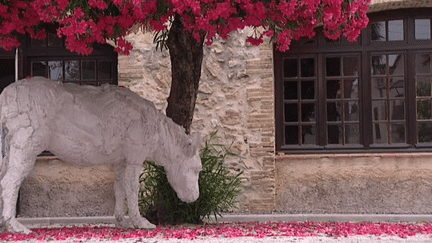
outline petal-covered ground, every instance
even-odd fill
[[[417,235],[429,235],[432,237],[432,223],[375,223],[363,222],[359,223],[317,222],[267,222],[263,223],[251,222],[244,223],[228,223],[208,224],[196,226],[160,226],[153,230],[132,230],[101,226],[68,227],[54,228],[32,228],[33,233],[28,235],[22,234],[4,232],[0,234],[0,242],[29,241],[39,242],[60,241],[68,241],[72,240],[78,242],[89,240],[107,240],[116,241],[124,239],[148,239],[152,238],[165,239],[184,239],[221,238],[226,238],[249,237],[254,238],[277,237],[305,237],[322,236],[334,238],[356,236],[396,236],[402,238],[406,238]]]

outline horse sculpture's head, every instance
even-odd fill
[[[165,168],[168,180],[175,191],[176,191],[178,198],[185,202],[189,203],[193,202],[197,200],[199,196],[199,184],[198,186],[199,173],[202,169],[202,165],[201,160],[199,154],[199,144],[201,139],[197,135],[196,137],[188,136],[187,143],[182,146],[181,151],[176,156],[176,161],[167,168]]]

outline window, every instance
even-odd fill
[[[370,24],[371,32],[371,41],[403,41],[404,39],[404,21],[400,19],[384,21],[379,21],[373,22]]]
[[[326,140],[328,144],[359,144],[359,99],[358,95],[359,69],[359,56],[354,54],[350,54],[346,55],[333,55],[325,57],[325,87],[326,111],[327,135]]]
[[[431,70],[431,61],[432,53],[417,53],[415,56],[415,69],[416,91],[416,108],[417,130],[417,143],[423,144],[424,143],[432,143],[432,123],[431,108],[432,108],[431,79],[432,75]]]
[[[316,144],[316,120],[315,116],[316,112],[316,84],[315,57],[303,57],[301,58],[294,58],[284,59],[284,78],[287,80],[284,83],[284,120],[286,124],[285,129],[285,140],[287,144]]]
[[[418,40],[427,40],[431,39],[431,19],[415,19],[415,39]]]
[[[405,90],[404,61],[405,57],[404,54],[371,54],[371,80],[370,78],[371,85],[372,116],[373,140],[373,144],[388,144],[405,143],[406,141],[405,129],[406,125],[405,110]]]
[[[42,40],[36,40],[27,38],[26,43],[31,43],[22,49],[24,62],[24,77],[29,76],[42,76],[54,80],[65,82],[70,82],[80,84],[93,85],[97,86],[106,83],[117,84],[117,54],[113,51],[113,47],[106,45],[94,45],[94,50],[92,54],[88,56],[81,56],[77,54],[69,52],[65,47],[64,40],[57,37],[56,35],[49,33],[46,39]]]
[[[310,151],[324,152],[371,151],[419,151],[432,148],[432,37],[432,20],[431,9],[418,9],[389,11],[370,15],[370,24],[356,43],[349,43],[343,37],[336,41],[329,41],[319,30],[313,41],[294,43],[288,53],[274,52],[275,72],[276,146],[278,151],[292,153]]]

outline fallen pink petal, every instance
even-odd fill
[[[84,242],[88,240],[107,240],[116,241],[126,239],[135,239],[135,240],[156,238],[161,239],[182,239],[191,240],[203,238],[233,238],[244,237],[249,238],[284,237],[312,237],[317,236],[333,238],[341,238],[359,236],[396,236],[402,238],[407,238],[419,235],[426,235],[432,237],[432,223],[377,223],[363,222],[357,223],[341,222],[267,222],[263,223],[253,222],[244,222],[242,223],[222,223],[208,224],[196,226],[159,226],[153,230],[147,230],[137,229],[133,230],[102,226],[67,227],[55,228],[33,228],[31,234],[8,233],[4,232],[0,233],[0,242],[8,242],[29,241],[34,242],[67,241]]]

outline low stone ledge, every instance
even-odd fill
[[[215,222],[219,222],[233,223],[240,222],[266,222],[270,221],[289,222],[303,222],[307,221],[324,222],[432,222],[432,215],[426,214],[279,214],[275,213],[273,214],[228,214],[224,215]],[[212,218],[214,223],[214,218]]]
[[[84,224],[114,224],[115,220],[114,216],[99,216],[97,217],[52,217],[24,218],[17,218],[18,221],[23,224],[27,226],[36,225],[48,225],[59,224],[63,225]]]
[[[323,222],[405,222],[409,222],[413,223],[418,222],[432,222],[432,215],[428,214],[292,214],[270,213],[264,214],[224,214],[216,219],[212,216],[204,221],[211,223],[217,222],[222,223],[254,222],[267,222],[271,221],[286,222],[304,222],[308,221]],[[115,220],[114,216],[103,216],[101,217],[60,217],[38,218],[16,218],[19,222],[27,226],[50,225],[60,224],[61,225],[88,224],[114,224]]]

